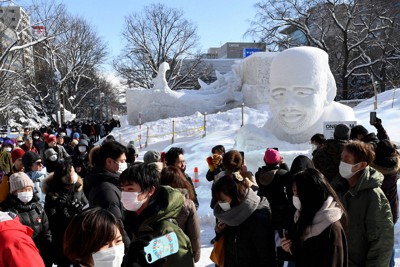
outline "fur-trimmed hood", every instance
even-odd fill
[[[390,167],[385,167],[377,165],[373,162],[370,164],[371,166],[372,167],[386,176],[387,175],[392,175],[397,173],[400,172],[400,157],[399,155],[395,155],[397,156],[393,157],[394,161],[396,162],[394,166],[389,168]]]
[[[50,173],[43,182],[42,185],[42,189],[43,193],[47,194],[48,193],[53,192],[58,189],[57,188],[56,183],[54,179],[54,173]],[[74,186],[75,186],[74,189],[75,192],[82,191],[83,189],[83,182],[82,178],[78,175],[78,179]],[[65,185],[65,188],[69,186],[67,185]]]

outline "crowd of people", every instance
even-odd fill
[[[1,173],[0,196],[0,258],[5,266],[130,266],[194,266],[201,256],[200,227],[197,211],[199,204],[192,179],[186,172],[185,150],[175,146],[164,152],[150,150],[145,153],[142,161],[138,161],[138,150],[132,141],[124,147],[109,134],[100,145],[93,145],[103,135],[83,130],[89,123],[34,130],[25,129],[24,134],[13,139],[1,133],[0,169]],[[370,133],[361,125],[351,128],[343,123],[336,126],[333,139],[326,140],[322,134],[315,134],[310,141],[314,148],[311,158],[299,154],[289,167],[276,147],[267,148],[263,156],[264,166],[260,166],[254,175],[247,168],[243,153],[236,150],[226,151],[222,144],[211,148],[211,154],[206,161],[209,167],[206,177],[212,184],[210,206],[216,218],[214,245],[214,249],[222,248],[216,265],[230,267],[263,266],[283,267],[285,263],[291,267],[352,266],[394,266],[394,225],[398,218],[397,180],[400,169],[400,155],[379,121],[374,124],[378,134]],[[178,242],[177,252],[149,263],[144,249],[156,238],[172,232],[176,234]]]

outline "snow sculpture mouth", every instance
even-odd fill
[[[296,128],[300,126],[298,125],[293,125],[291,124],[298,123],[299,123],[305,119],[305,114],[302,112],[298,110],[293,110],[291,111],[281,111],[279,116],[281,121],[282,121],[286,124],[285,125],[291,128]]]

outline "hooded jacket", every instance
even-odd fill
[[[330,139],[326,141],[325,146],[318,150],[316,152],[312,160],[314,164],[316,169],[323,173],[330,183],[336,179],[340,178],[339,171],[339,167],[341,159],[341,155],[344,145],[349,141],[345,140],[334,139]]]
[[[184,203],[184,197],[179,191],[168,186],[161,186],[157,193],[153,196],[148,205],[136,218],[134,222],[134,227],[133,232],[135,237],[139,238],[144,235],[150,234],[155,237],[163,235],[173,231],[176,233],[179,243],[179,249],[177,253],[166,257],[167,261],[163,266],[173,267],[174,266],[180,266],[189,267],[194,265],[191,243],[188,237],[178,225],[175,219],[179,214]]]
[[[89,207],[100,207],[109,211],[122,223],[124,216],[124,212],[123,205],[121,201],[121,192],[120,188],[119,175],[111,172],[96,165],[93,170],[88,176],[85,180],[86,184],[89,188]],[[130,242],[130,240],[126,232],[124,230],[123,237],[124,244],[127,248]]]
[[[393,222],[389,203],[380,187],[383,181],[383,174],[368,166],[364,170],[356,185],[352,188],[338,193],[344,206],[348,212],[349,218],[349,224],[346,232],[348,244],[349,267],[365,267],[388,266],[392,253],[394,242]]]
[[[79,176],[77,181],[74,185],[69,187],[60,183],[63,183],[55,179],[52,172],[44,181],[42,185],[42,191],[46,194],[44,208],[49,220],[49,225],[51,230],[53,242],[55,261],[56,264],[70,264],[69,260],[63,255],[63,241],[64,233],[73,216],[81,211],[82,209],[88,202],[83,192],[83,181]]]
[[[21,224],[18,217],[16,217],[13,219],[4,221],[0,219],[0,262],[3,266],[18,267],[34,266],[41,267],[45,266],[43,261],[31,237],[33,232],[31,228]]]
[[[376,164],[371,164],[371,166],[384,175],[384,179],[381,188],[388,200],[390,204],[394,225],[397,221],[399,216],[399,207],[398,198],[397,185],[398,175],[400,171],[400,157],[396,154],[396,164],[391,168],[380,166]]]

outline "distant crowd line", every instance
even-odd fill
[[[197,213],[199,204],[193,180],[186,172],[186,160],[183,148],[173,147],[165,152],[151,150],[145,153],[142,161],[137,161],[138,151],[133,142],[123,146],[109,134],[99,146],[92,145],[101,135],[88,123],[90,131],[83,130],[83,125],[75,124],[70,127],[50,127],[45,130],[24,131],[24,135],[12,140],[0,132],[1,139],[0,166],[1,175],[0,194],[0,258],[6,266],[140,266],[192,266],[201,259],[200,226]],[[206,160],[209,168],[205,178],[212,183],[210,207],[216,217],[214,247],[211,258],[217,266],[235,267],[252,266],[316,266],[394,266],[394,226],[398,218],[397,180],[400,169],[400,157],[396,147],[390,140],[379,118],[373,123],[378,133],[370,133],[361,124],[352,128],[342,123],[335,127],[334,138],[326,140],[322,134],[313,135],[310,141],[313,146],[312,160],[304,155],[297,156],[290,167],[286,164],[277,147],[273,145],[265,151],[263,158],[265,165],[258,168],[254,175],[247,169],[244,153],[236,150],[225,151],[223,145],[215,145]],[[171,232],[176,233],[178,250],[172,254],[153,248],[158,260],[151,264],[144,250],[153,240]]]

